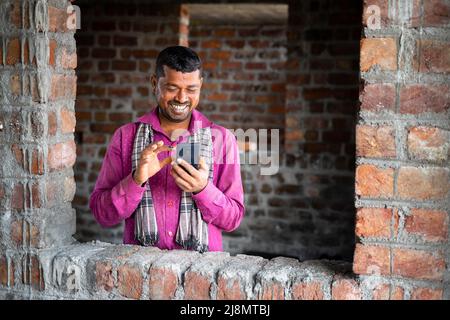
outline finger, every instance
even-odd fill
[[[172,151],[172,150],[169,146],[165,145],[164,145],[157,147],[153,152],[153,153],[157,153],[165,151]]]
[[[207,166],[206,162],[203,157],[200,157],[199,164],[199,170],[203,170],[208,171],[209,169],[208,164]]]
[[[191,165],[187,162],[181,158],[178,158],[176,161],[176,163],[186,169],[192,177],[196,178],[199,176],[198,173],[197,169],[196,169]]]
[[[172,161],[171,157],[166,157],[166,158],[160,161],[160,167],[162,168],[167,165],[171,163]]]
[[[156,150],[156,149],[164,144],[162,140],[155,142],[151,144],[145,148],[144,148],[143,152],[147,152]]]
[[[190,191],[192,187],[185,181],[182,179],[178,177],[179,178],[175,178],[175,181],[178,186],[184,191],[189,192],[189,189]]]
[[[172,163],[172,168],[182,179],[186,181],[192,185],[194,185],[195,181],[196,180],[181,167],[175,163],[173,165]]]
[[[174,179],[178,186],[179,184],[180,188],[182,185],[186,190],[190,190],[192,187],[192,185],[190,184],[185,180],[172,168],[172,169],[170,172],[170,173]]]

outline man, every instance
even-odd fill
[[[239,156],[236,140],[230,131],[209,121],[202,113],[196,110],[200,97],[200,92],[203,80],[202,75],[201,61],[195,52],[187,47],[173,46],[162,50],[157,57],[156,72],[151,78],[153,92],[157,100],[157,105],[154,110],[142,116],[135,122],[124,125],[115,131],[107,150],[89,205],[97,221],[104,227],[113,226],[125,220],[123,243],[157,246],[162,249],[183,249],[201,251],[222,251],[222,231],[230,232],[238,227],[244,215],[243,190],[240,172]],[[201,156],[198,169],[182,159],[172,159],[177,144],[199,142]]]

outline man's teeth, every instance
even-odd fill
[[[173,109],[175,109],[177,111],[182,111],[188,107],[188,104],[178,105],[179,104],[174,104],[172,103],[171,105]]]

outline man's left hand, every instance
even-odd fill
[[[198,170],[191,165],[183,159],[180,158],[173,162],[170,172],[176,183],[182,190],[186,192],[197,193],[201,191],[207,186],[208,180],[209,169],[205,162],[203,158],[200,158],[199,163],[199,168]],[[187,172],[183,169],[184,167],[187,171]]]

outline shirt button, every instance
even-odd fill
[[[173,233],[170,231],[168,231],[169,236],[173,236]]]
[[[171,207],[175,204],[174,203],[172,200],[169,200],[167,203],[168,206]]]

